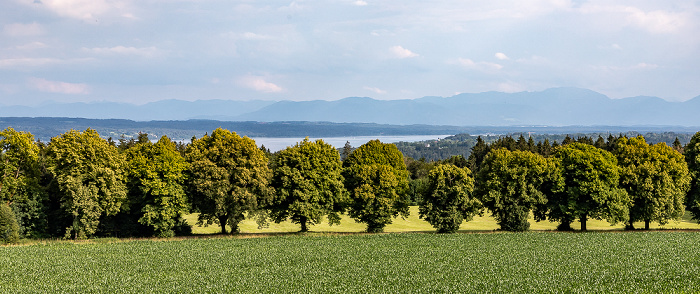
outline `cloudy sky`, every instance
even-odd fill
[[[0,105],[39,104],[48,101],[119,101],[139,104],[163,99],[300,100],[333,100],[351,96],[367,96],[379,99],[401,99],[492,91],[534,91],[563,86],[587,88],[617,98],[643,95],[656,96],[672,101],[682,101],[700,95],[700,1],[604,0],[581,1],[577,0],[315,0],[305,1],[159,0],[3,0],[0,4]]]

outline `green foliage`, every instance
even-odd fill
[[[468,168],[460,168],[450,164],[442,164],[433,169],[428,176],[428,181],[429,187],[426,189],[423,200],[419,208],[420,217],[429,222],[440,233],[452,233],[458,230],[461,224],[465,221],[469,221],[481,211],[482,203],[473,196],[474,185],[474,181]]]
[[[382,232],[385,226],[392,222],[392,217],[403,216],[408,216],[408,207],[410,203],[409,188],[409,173],[404,162],[403,155],[394,144],[385,144],[377,140],[372,140],[355,149],[343,162],[346,187],[350,194],[352,200],[349,209],[348,214],[357,221],[367,224],[367,232]]]
[[[471,152],[468,158],[468,168],[475,173],[478,173],[483,161],[488,153],[489,153],[490,149],[489,145],[479,136],[475,145],[472,147]]]
[[[654,221],[664,225],[670,220],[677,220],[684,214],[685,196],[690,184],[690,178],[687,166],[683,156],[664,143],[660,143],[649,146],[642,135],[632,139],[622,138],[618,140],[614,152],[617,157],[620,168],[620,186],[625,189],[631,197],[632,203],[630,210],[629,228],[633,228],[631,224],[638,221],[645,221],[645,227],[649,229],[649,222]]]
[[[554,161],[528,151],[509,151],[503,147],[498,149],[492,149],[486,157],[477,176],[477,193],[486,208],[490,210],[502,230],[513,231],[524,231],[529,229],[530,225],[527,220],[532,210],[536,207],[546,204],[548,196],[560,191],[562,184],[559,171]]]
[[[9,205],[16,213],[17,221],[20,227],[20,235],[28,237],[41,235],[45,226],[44,208],[42,204],[45,194],[39,183],[41,175],[39,164],[39,156],[40,150],[33,137],[30,133],[18,132],[11,128],[0,131],[0,202]]]
[[[612,224],[628,221],[629,213],[630,198],[626,191],[618,187],[619,173],[616,159],[612,153],[584,143],[572,142],[557,149],[555,157],[560,160],[560,164],[565,187],[563,192],[554,194],[550,199],[548,218],[562,223],[564,230],[577,217],[581,222],[581,229],[586,231],[586,222],[589,218],[606,220]]]
[[[684,150],[685,158],[691,179],[690,187],[687,194],[686,203],[688,209],[693,215],[693,219],[698,221],[700,224],[700,132],[697,132],[686,146]]]
[[[1,275],[0,293],[199,293],[204,292],[223,293],[700,293],[700,281],[697,277],[699,233],[691,232],[642,233],[552,234],[548,233],[494,234],[400,234],[333,236],[297,236],[266,238],[186,240],[175,242],[141,241],[81,245],[61,243],[48,245],[1,247],[0,252]]]
[[[127,190],[124,180],[125,159],[118,151],[116,147],[101,139],[98,133],[90,128],[83,132],[72,130],[52,139],[48,147],[49,170],[57,183],[61,199],[61,208],[73,218],[72,224],[66,229],[66,237],[81,238],[89,237],[95,234],[101,217],[105,215],[113,215],[119,212],[123,203],[126,199]]]
[[[225,224],[230,225],[232,234],[239,232],[238,223],[245,218],[245,213],[256,212],[271,203],[273,194],[269,186],[269,181],[271,173],[265,152],[258,148],[253,140],[247,137],[242,138],[233,132],[219,128],[212,132],[211,136],[206,135],[200,139],[193,139],[186,151],[186,157],[191,166],[187,184],[194,208],[200,212],[199,222],[208,224],[217,223],[222,227],[222,233],[226,233]]]
[[[271,206],[270,216],[278,223],[290,218],[292,222],[300,224],[302,232],[308,231],[308,225],[319,224],[326,215],[330,224],[339,224],[340,216],[349,200],[347,193],[343,184],[342,169],[339,153],[334,147],[320,140],[313,142],[307,138],[295,145],[279,152],[274,159],[272,185],[277,190],[277,196]]]
[[[10,207],[4,203],[0,203],[0,244],[13,244],[19,242],[19,226],[15,217],[15,215]]]
[[[153,228],[157,237],[170,237],[174,235],[173,229],[176,225],[179,217],[188,212],[187,198],[183,187],[184,181],[184,173],[188,167],[187,163],[177,150],[177,145],[164,135],[157,143],[153,144],[147,138],[126,151],[127,165],[127,186],[129,190],[130,210],[138,210],[140,217],[137,222]]]

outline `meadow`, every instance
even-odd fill
[[[397,218],[385,228],[385,232],[434,232],[435,230],[430,224],[419,218],[418,206],[411,206],[409,218]],[[278,224],[271,222],[267,228],[258,229],[256,221],[247,219],[239,224],[241,233],[258,234],[298,232],[300,228],[298,224],[294,224],[289,221]],[[345,233],[362,232],[366,229],[366,225],[355,221],[344,214],[340,225],[331,226],[324,222],[308,227],[313,232],[341,232]],[[499,227],[495,220],[486,212],[483,216],[477,216],[471,221],[463,223],[460,228],[460,232],[481,232],[497,230]],[[671,222],[662,226],[657,223],[651,223],[650,230],[673,230],[677,229],[692,230],[700,230],[700,224],[691,219],[692,214],[688,212],[679,220]],[[194,234],[215,234],[220,232],[220,227],[216,225],[204,226],[196,226],[197,214],[191,214],[184,217],[192,225]],[[587,224],[588,230],[600,231],[615,230],[624,230],[624,224],[610,225],[607,221],[589,220]],[[531,225],[530,230],[539,231],[547,231],[556,230],[558,223],[546,221],[536,222],[531,218],[529,221]],[[571,224],[575,230],[580,230],[580,223],[577,221]],[[635,223],[635,228],[644,228],[644,222]]]
[[[373,234],[291,234],[261,238],[219,237],[208,239],[118,241],[105,243],[55,242],[25,246],[0,246],[0,293],[96,293],[342,293],[502,293],[507,292],[530,293],[681,293],[700,292],[700,232],[668,232],[508,233],[494,233],[423,234],[413,233]]]

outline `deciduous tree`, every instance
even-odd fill
[[[693,215],[693,219],[700,223],[700,132],[697,132],[691,139],[684,149],[685,160],[686,160],[691,178],[691,183],[686,199],[686,204],[688,209]]]
[[[281,222],[289,218],[294,223],[300,224],[302,233],[308,231],[308,225],[319,224],[326,215],[330,224],[340,224],[340,217],[348,201],[348,196],[343,184],[342,169],[339,153],[337,149],[321,140],[311,141],[307,138],[292,147],[287,148],[279,152],[274,159],[272,185],[276,188],[277,196],[271,208],[270,214],[275,222]]]
[[[148,140],[141,141],[126,151],[127,165],[127,186],[129,190],[130,210],[137,210],[140,216],[137,222],[153,228],[157,237],[169,237],[174,236],[174,228],[179,218],[188,211],[188,203],[184,188],[184,173],[188,167],[187,163],[177,150],[177,145],[164,135],[155,145]]]
[[[409,187],[409,173],[404,162],[403,155],[394,144],[385,144],[376,139],[364,144],[352,152],[343,162],[346,187],[350,193],[351,199],[348,214],[357,221],[367,224],[367,232],[382,232],[385,226],[392,223],[392,218],[401,215],[405,217],[409,214],[408,208],[410,204]]]
[[[626,190],[630,196],[632,201],[630,212],[628,228],[633,229],[633,223],[639,221],[645,221],[645,229],[649,229],[649,222],[654,221],[665,225],[669,220],[678,219],[684,214],[685,196],[690,184],[690,178],[687,165],[682,155],[664,143],[660,143],[653,145],[648,145],[642,135],[631,139],[623,138],[619,139],[614,153],[616,154],[620,168],[620,186]]]
[[[40,235],[45,229],[45,218],[43,204],[45,194],[40,186],[39,181],[41,174],[39,166],[39,157],[40,149],[36,143],[32,134],[24,132],[18,132],[11,128],[0,131],[0,203],[4,203],[13,209],[19,226],[19,235],[28,237]]]
[[[116,147],[101,138],[95,130],[88,129],[83,132],[72,130],[52,139],[48,147],[49,170],[56,181],[61,198],[61,208],[72,217],[72,223],[66,230],[66,237],[83,238],[92,236],[96,231],[101,217],[107,215],[113,215],[120,211],[121,206],[126,199],[127,190],[124,180],[124,173],[125,159],[118,151]]]
[[[546,159],[542,156],[528,151],[509,151],[503,148],[491,150],[487,156],[477,177],[477,193],[486,208],[490,210],[502,230],[513,231],[526,231],[530,225],[527,220],[531,212],[536,206],[547,204],[547,196],[560,191],[562,185],[558,168],[552,160]]]
[[[441,164],[432,169],[428,176],[428,187],[424,194],[423,201],[419,207],[420,217],[429,222],[440,233],[452,233],[458,230],[460,226],[463,222],[472,220],[474,215],[480,212],[482,205],[480,201],[474,197],[473,193],[474,187],[474,181],[468,168],[460,168],[451,164]]]
[[[221,232],[226,234],[226,225],[230,225],[232,234],[239,232],[238,223],[244,219],[246,213],[257,213],[271,202],[273,194],[269,181],[271,174],[265,153],[257,147],[254,141],[247,137],[240,137],[234,132],[219,128],[199,139],[194,138],[186,151],[186,159],[191,164],[187,184],[194,208],[199,212],[199,223],[211,224],[218,223],[221,227]]]
[[[560,193],[555,193],[550,199],[548,219],[561,222],[560,229],[570,229],[570,223],[577,218],[581,221],[581,230],[587,230],[587,219],[604,219],[611,223],[624,222],[628,221],[630,199],[625,190],[618,187],[619,173],[616,159],[612,153],[584,143],[573,142],[558,148],[555,155],[560,161],[562,174],[564,182],[564,190]]]

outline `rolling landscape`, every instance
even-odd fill
[[[700,3],[693,1],[610,0],[426,1],[341,0],[337,1],[229,1],[43,0],[0,1],[0,293],[700,293],[700,60]]]

